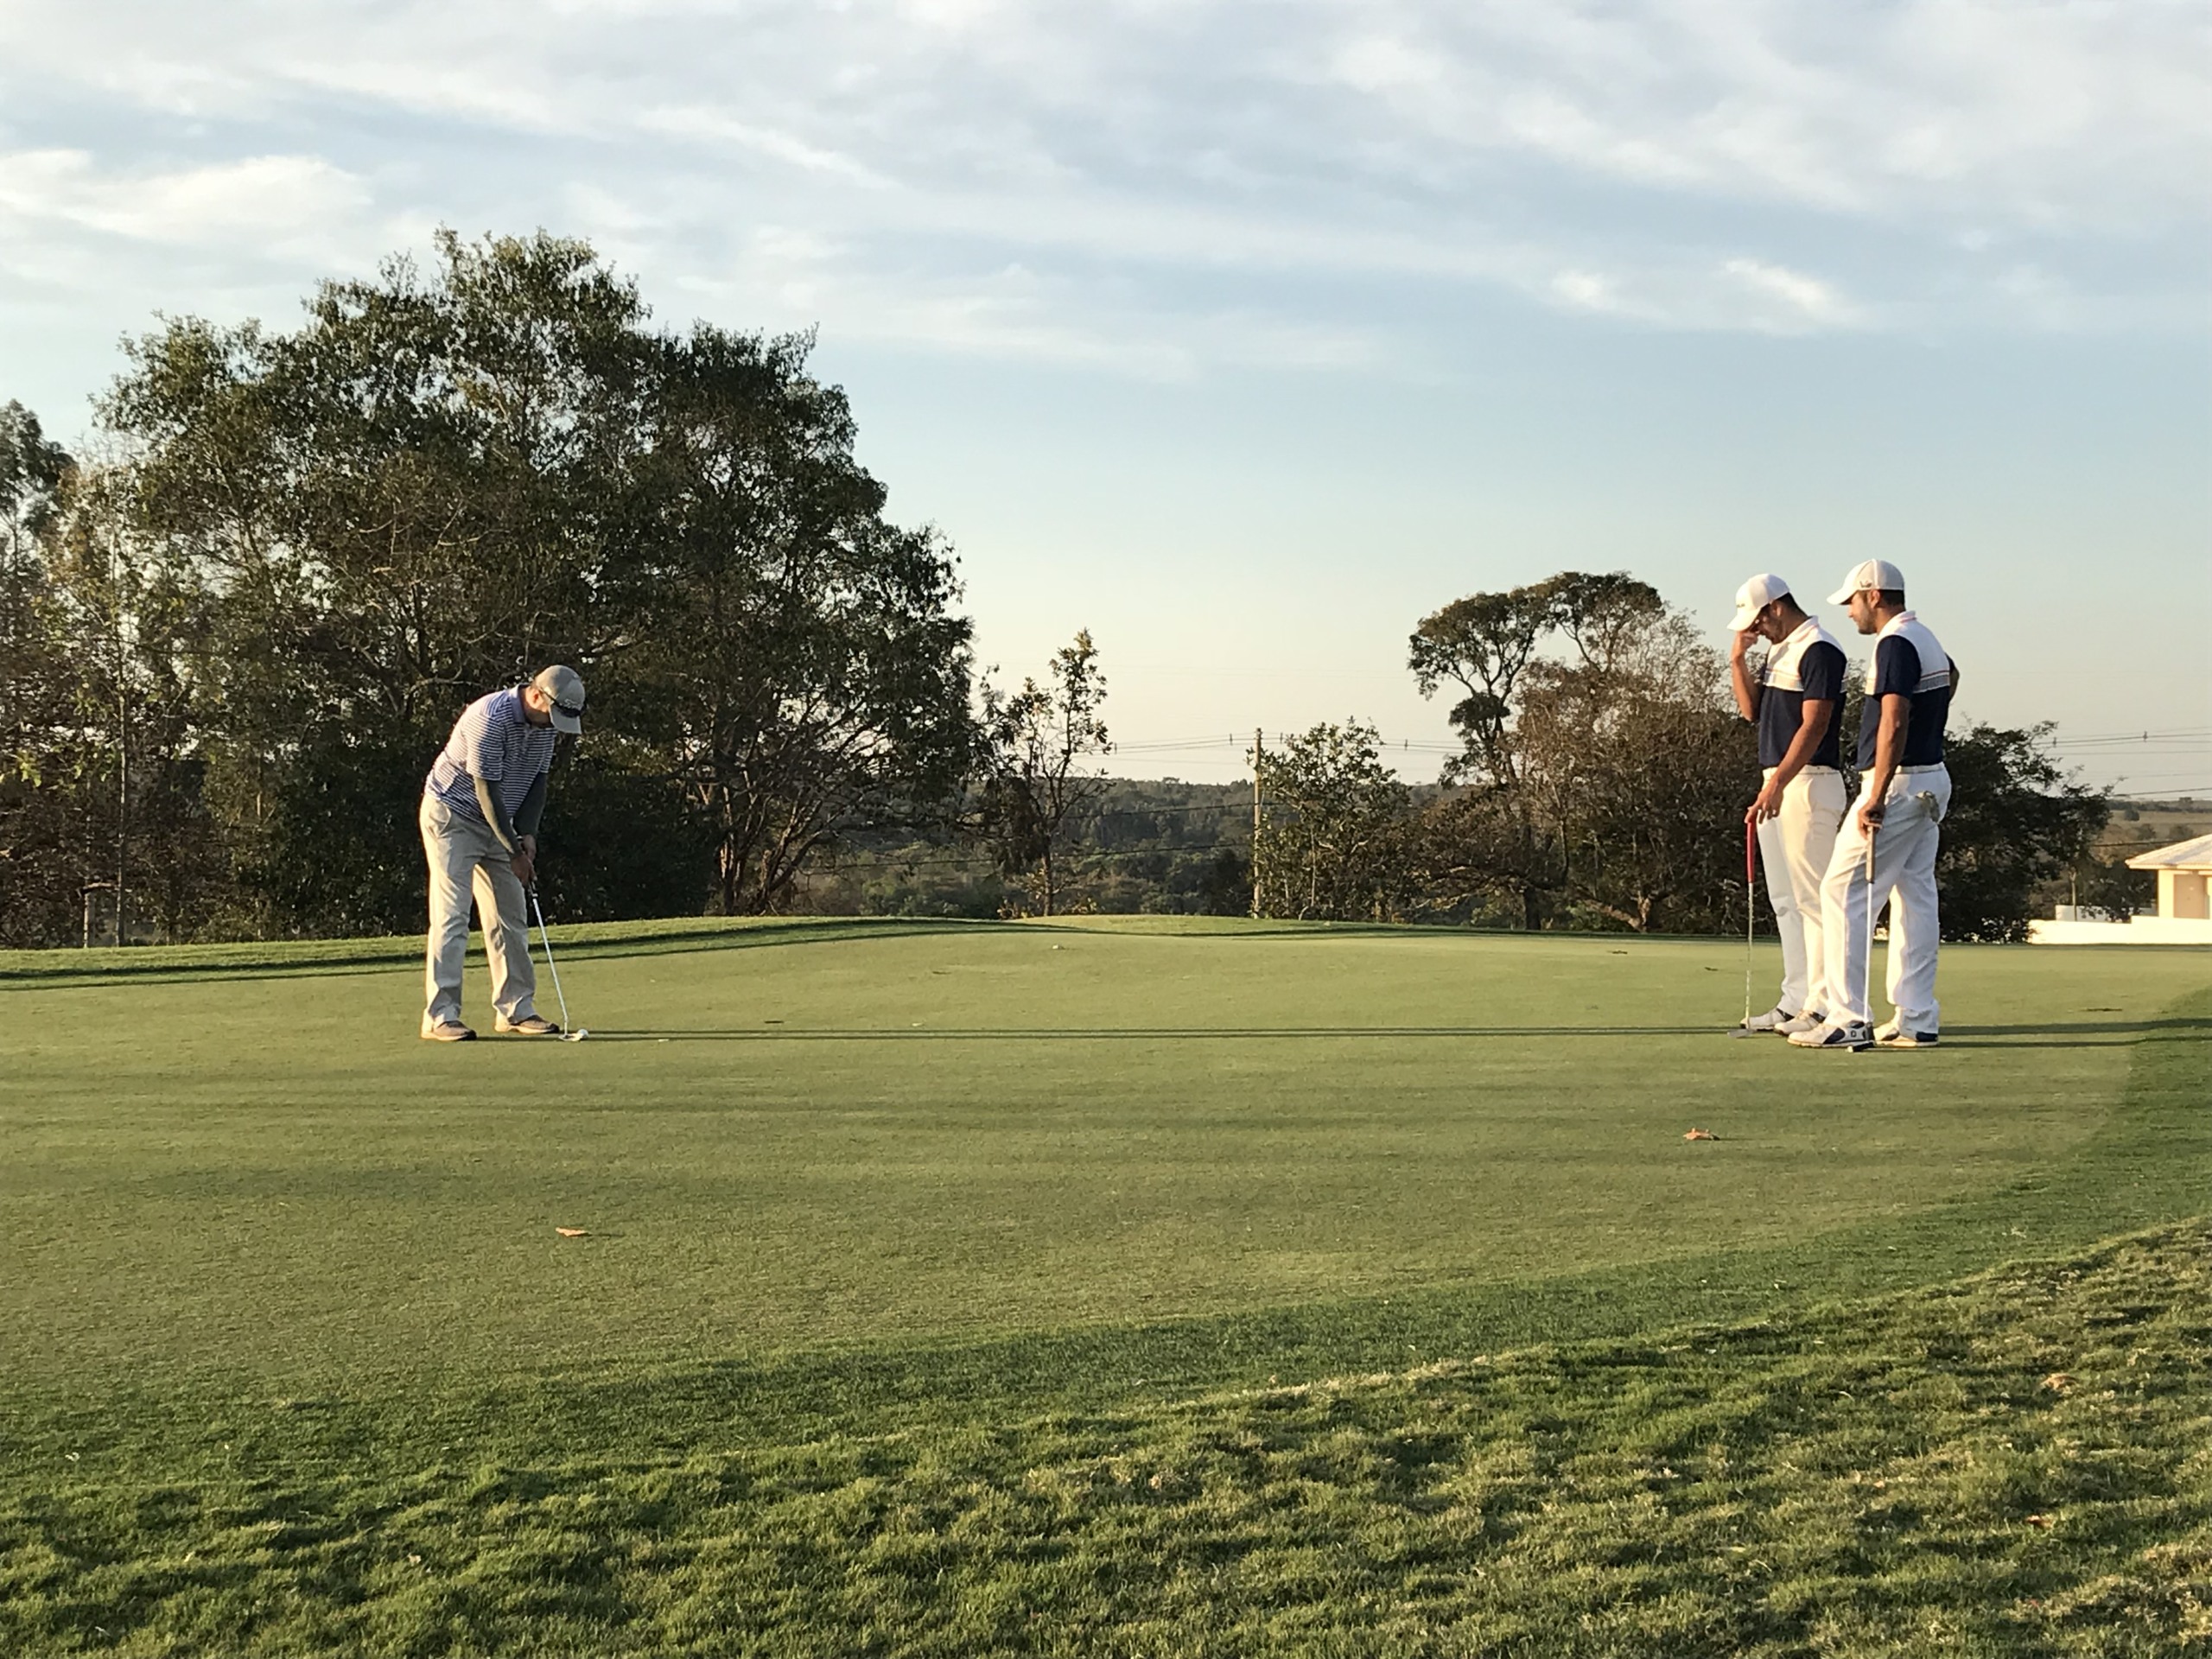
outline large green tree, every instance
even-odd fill
[[[1727,702],[1719,658],[1699,640],[1688,618],[1664,609],[1643,609],[1608,632],[1604,647],[1533,665],[1527,677],[1518,735],[1523,762],[1523,785],[1560,849],[1560,877],[1552,898],[1559,915],[1571,925],[1626,927],[1639,931],[1732,931],[1743,925],[1742,813],[1759,785],[1753,731]]]
[[[1442,781],[1457,791],[1432,817],[1427,856],[1440,903],[1466,912],[1501,901],[1511,906],[1523,928],[1541,927],[1569,882],[1569,832],[1564,816],[1573,771],[1560,772],[1555,748],[1548,772],[1534,773],[1522,716],[1531,678],[1559,695],[1558,674],[1571,667],[1593,684],[1608,681],[1665,615],[1657,591],[1627,574],[1568,571],[1524,587],[1466,596],[1422,619],[1409,641],[1409,665],[1425,697],[1452,686],[1461,694],[1447,711],[1464,750],[1445,766]]]
[[[581,243],[545,235],[469,243],[442,235],[431,269],[394,259],[373,280],[323,284],[295,332],[177,320],[138,342],[103,412],[129,447],[127,528],[163,563],[191,570],[211,600],[212,632],[199,663],[206,791],[232,835],[243,881],[275,928],[357,931],[413,925],[422,892],[412,817],[420,777],[460,707],[550,659],[581,667],[593,687],[588,766],[548,815],[547,884],[574,913],[773,907],[808,855],[850,821],[947,795],[970,752],[967,639],[949,556],[933,537],[887,522],[882,488],[853,459],[854,425],[842,394],[807,375],[807,340],[654,327],[640,296]]]
[[[1257,914],[1305,919],[1395,920],[1404,917],[1419,896],[1407,788],[1381,760],[1379,734],[1370,724],[1354,720],[1316,726],[1273,748],[1255,748],[1252,759],[1265,811],[1254,839],[1252,868]]]
[[[86,877],[80,793],[73,785],[80,735],[68,619],[45,558],[46,541],[57,518],[72,458],[46,437],[36,416],[17,402],[0,404],[0,940],[17,944],[61,938],[73,920]]]
[[[697,325],[687,337],[657,341],[628,511],[636,518],[635,552],[610,574],[604,603],[633,622],[619,649],[604,653],[627,730],[663,755],[711,836],[715,902],[726,912],[772,908],[786,896],[806,861],[851,825],[944,821],[974,760],[978,734],[970,711],[970,624],[952,608],[960,594],[950,555],[938,536],[887,522],[885,488],[855,460],[855,424],[843,393],[807,374],[808,336],[764,339]]]

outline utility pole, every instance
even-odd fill
[[[1262,763],[1264,737],[1263,728],[1255,728],[1253,753],[1252,849],[1250,865],[1252,885],[1251,917],[1255,919],[1260,917],[1262,909],[1260,855],[1263,803],[1262,780]]]

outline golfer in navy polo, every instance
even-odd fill
[[[1814,1030],[1791,1033],[1793,1045],[1828,1048],[1930,1047],[1938,1041],[1941,1014],[1935,993],[1939,936],[1938,898],[1935,875],[1941,822],[1949,805],[1953,785],[1944,762],[1944,730],[1957,678],[1955,667],[1936,637],[1905,605],[1904,581],[1897,566],[1878,559],[1858,565],[1830,602],[1846,604],[1859,633],[1875,637],[1859,734],[1859,795],[1838,839],[1821,889],[1830,1004],[1826,1022]],[[1896,1018],[1878,1030],[1870,1028],[1868,980],[1872,924],[1885,901],[1891,908],[1887,986]]]
[[[536,840],[557,733],[578,734],[586,694],[582,678],[569,667],[547,667],[526,685],[487,694],[464,709],[426,779],[419,817],[429,868],[429,929],[423,1038],[445,1041],[471,1040],[477,1035],[461,1019],[462,975],[472,892],[486,940],[491,972],[495,1032],[529,1036],[559,1036],[562,1029],[534,1011],[534,971],[529,957],[526,888],[535,879]]]
[[[1763,786],[1745,815],[1755,829],[1783,955],[1783,977],[1777,1005],[1745,1022],[1750,1030],[1788,1034],[1818,1027],[1832,1003],[1827,992],[1821,890],[1847,804],[1840,767],[1840,713],[1847,662],[1840,644],[1798,605],[1783,577],[1769,573],[1753,577],[1737,592],[1731,658],[1732,682],[1742,716],[1757,723]],[[1757,639],[1768,642],[1764,662],[1754,671],[1749,650]]]

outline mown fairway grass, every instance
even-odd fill
[[[411,943],[0,957],[0,1651],[1364,1652],[2154,1652],[2210,1642],[2203,1231],[2171,1226],[2097,1255],[2094,1242],[2212,1208],[2212,960],[2190,950],[1947,951],[1945,1047],[1928,1055],[1816,1056],[1719,1036],[1741,1005],[1741,950],[1716,944],[1105,921],[1079,925],[682,924],[570,931],[563,970],[587,1044],[417,1044]],[[2077,1264],[1910,1294],[2011,1260],[2072,1255]]]

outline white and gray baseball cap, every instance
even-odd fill
[[[1762,610],[1775,601],[1790,595],[1791,590],[1786,580],[1777,574],[1766,573],[1753,576],[1738,589],[1735,596],[1736,612],[1731,625],[1732,631],[1739,633],[1751,627]]]
[[[565,734],[578,734],[582,730],[581,718],[586,701],[586,690],[582,677],[574,669],[563,665],[551,665],[539,671],[531,684],[550,701],[551,722],[556,730]]]
[[[1897,566],[1884,560],[1866,560],[1855,566],[1847,575],[1842,587],[1829,597],[1828,603],[1847,605],[1855,594],[1866,590],[1903,592],[1905,585],[1902,573]]]

